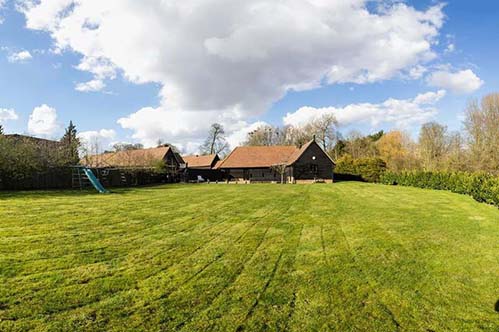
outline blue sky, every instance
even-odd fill
[[[262,123],[299,125],[319,114],[331,112],[338,116],[342,133],[355,129],[366,133],[380,129],[404,129],[415,135],[422,122],[436,120],[455,130],[461,127],[461,114],[468,100],[499,91],[499,70],[496,63],[499,52],[499,4],[495,1],[449,1],[444,4],[434,1],[376,2],[353,0],[351,6],[330,5],[336,1],[310,0],[311,4],[291,4],[285,8],[274,8],[272,1],[255,1],[258,5],[274,11],[274,23],[254,8],[237,9],[225,0],[207,0],[213,10],[191,7],[168,8],[158,14],[150,13],[161,1],[150,0],[134,4],[129,0],[111,0],[108,5],[100,6],[98,1],[43,0],[39,2],[7,0],[0,12],[3,22],[0,27],[0,121],[9,133],[23,133],[52,138],[58,137],[69,120],[73,120],[86,140],[96,140],[105,148],[113,142],[141,142],[149,146],[159,139],[177,144],[187,151],[194,151],[202,140],[209,124],[215,121],[224,123],[234,146],[247,131]],[[366,9],[373,17],[350,28],[333,14],[342,11],[353,20]],[[395,33],[402,44],[386,47],[386,55],[378,45]],[[293,31],[288,22],[296,19],[299,29]],[[324,15],[314,20],[318,8]],[[428,93],[422,104],[417,97]],[[326,24],[326,33],[316,34]],[[122,23],[132,17],[132,24]]]

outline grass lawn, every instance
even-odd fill
[[[499,315],[495,307],[499,297],[499,210],[466,197],[446,192],[356,183],[340,183],[332,185],[179,185],[123,190],[107,195],[74,192],[0,193],[0,331],[21,330],[52,331],[140,331],[144,330],[191,331],[499,331]]]

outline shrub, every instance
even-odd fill
[[[411,186],[415,187],[440,190],[446,190],[461,194],[469,195],[479,202],[483,202],[499,206],[499,177],[485,173],[448,172],[443,171],[437,172],[411,171],[397,173],[391,172],[385,172],[379,181],[384,184],[393,185]]]
[[[364,158],[354,159],[348,155],[338,159],[336,163],[335,173],[339,174],[339,178],[350,179],[354,179],[369,182],[379,182],[382,176],[386,170],[386,163],[382,159],[378,158]]]

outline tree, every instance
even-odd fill
[[[340,138],[336,143],[333,148],[332,153],[331,151],[332,157],[335,161],[336,160],[347,154],[346,150],[347,146],[345,140]]]
[[[283,139],[282,131],[279,127],[275,127],[268,125],[262,125],[253,131],[247,134],[247,138],[244,145],[249,146],[269,146],[280,145]]]
[[[143,144],[138,143],[134,144],[124,143],[118,143],[113,145],[113,148],[115,152],[124,151],[139,150],[144,149],[144,148]]]
[[[469,164],[469,159],[464,149],[464,140],[460,132],[454,132],[447,135],[447,152],[443,161],[442,168],[447,170],[460,171],[466,171],[470,169]]]
[[[224,129],[222,125],[214,122],[211,126],[208,137],[206,139],[200,150],[201,154],[206,155],[217,154],[224,155],[228,152],[229,148],[229,144],[226,140],[225,133]]]
[[[345,152],[351,155],[354,159],[365,158],[373,158],[378,156],[378,153],[376,145],[377,140],[385,133],[381,131],[372,135],[364,136],[358,131],[351,131],[347,136],[345,142]]]
[[[471,167],[475,170],[482,170],[497,173],[499,170],[499,152],[497,149],[499,142],[499,94],[491,94],[484,97],[480,104],[476,100],[469,103],[466,109],[465,114],[464,126],[467,136],[467,141],[469,149]]]
[[[415,144],[407,133],[399,131],[392,131],[385,134],[376,142],[376,146],[379,153],[379,157],[387,163],[387,168],[393,171],[398,171],[417,168],[419,163],[415,151]]]
[[[29,139],[16,139],[1,135],[0,138],[0,183],[5,183],[8,185],[14,185],[19,181],[30,176],[34,173],[42,170],[47,166],[46,155],[45,151],[41,151],[39,147]]]
[[[447,127],[446,127],[435,122],[430,122],[423,125],[421,128],[419,136],[419,149],[424,169],[427,170],[434,170],[439,167],[447,151]]]
[[[335,144],[338,137],[337,130],[336,130],[338,123],[334,115],[332,114],[324,114],[324,115],[311,121],[310,123],[304,126],[303,130],[309,141],[315,136],[318,143],[322,146],[323,150],[327,152],[331,152]]]
[[[287,171],[287,164],[276,164],[271,167],[272,169],[273,170],[280,175],[280,183],[283,184],[285,183],[284,179],[286,171]]]
[[[65,133],[61,139],[61,143],[63,144],[63,164],[74,165],[78,164],[79,160],[79,149],[81,145],[80,139],[78,138],[77,133],[76,127],[71,120],[68,126],[65,130]]]

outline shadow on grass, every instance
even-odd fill
[[[497,300],[497,302],[495,304],[495,311],[499,313],[499,300]]]
[[[58,197],[63,196],[67,197],[90,196],[126,195],[131,194],[141,189],[148,190],[170,190],[182,188],[182,185],[176,184],[158,184],[156,185],[140,186],[121,188],[106,188],[109,190],[109,194],[101,194],[92,188],[86,188],[82,190],[69,189],[65,190],[57,189],[37,190],[29,191],[0,191],[0,200],[4,199],[21,198],[37,198]]]

